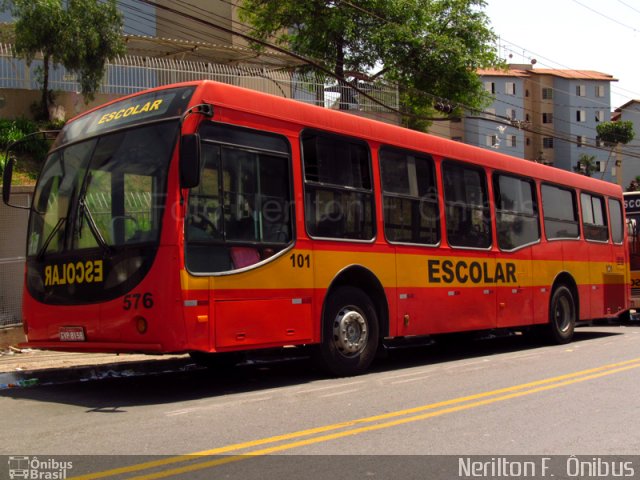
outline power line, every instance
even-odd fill
[[[573,2],[590,11],[604,18],[617,24],[633,31],[637,33],[638,31],[636,28],[621,22],[607,15],[588,6],[584,4],[577,0],[573,0]]]
[[[161,5],[152,0],[137,0],[143,3],[148,4],[182,17],[227,33],[238,36],[250,42],[256,43],[297,59],[304,63],[312,66],[326,75],[336,79],[340,82],[344,83],[364,97],[367,98],[376,104],[402,116],[411,116],[414,118],[426,120],[433,120],[433,118],[427,118],[416,115],[412,115],[385,104],[371,96],[344,78],[337,75],[317,62],[304,56],[262,40],[258,39],[247,34],[235,31],[230,28],[210,22],[173,8]],[[559,136],[556,131],[547,136],[563,141],[609,152],[604,148],[593,145],[589,145],[567,138]],[[487,118],[483,119],[506,126],[512,126],[509,118],[489,112],[482,112],[494,117],[493,119]],[[522,130],[541,135],[545,134],[528,127],[523,127]],[[438,98],[426,92],[418,91],[417,93],[428,96],[433,99]],[[459,106],[470,110],[474,110],[473,108],[460,104]]]

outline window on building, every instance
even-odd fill
[[[582,97],[586,95],[586,86],[581,84],[582,85],[576,85],[576,96]]]
[[[582,213],[582,220],[585,239],[589,240],[605,242],[608,240],[608,230],[606,218],[606,210],[604,200],[602,197],[586,193],[580,194]]]
[[[496,113],[495,108],[486,108],[483,112],[483,116],[486,118],[493,119],[495,119]]]
[[[551,185],[543,184],[541,188],[544,223],[546,235],[547,239],[575,239],[579,237],[579,229],[578,214],[576,198],[574,191]]]
[[[586,137],[582,136],[577,136],[577,146],[579,147],[583,147],[586,143]]]
[[[380,160],[383,195],[383,202],[385,230],[385,237],[392,242],[397,242],[435,245],[440,241],[440,234],[438,200],[434,164],[431,156],[384,147],[380,151]]]
[[[511,250],[537,242],[540,238],[540,232],[535,185],[533,181],[502,174],[494,174],[493,181],[496,212],[497,237],[499,247],[503,250]]]
[[[596,122],[600,122],[605,120],[605,112],[601,110],[599,110],[595,112],[595,120]]]
[[[553,122],[553,113],[542,113],[542,120],[543,124],[552,124]]]
[[[485,89],[486,91],[492,94],[495,94],[496,92],[496,87],[495,82],[486,82],[484,83]]]
[[[445,205],[445,215],[447,236],[449,244],[456,247],[477,248],[485,249],[490,247],[492,242],[491,223],[491,218],[488,200],[486,175],[483,169],[453,161],[444,161],[443,166],[443,178]]]
[[[350,138],[313,131],[307,131],[302,133],[302,146],[305,180],[305,220],[308,233],[315,237],[361,240],[371,240],[375,235],[375,212],[372,186],[369,150],[366,143]]]
[[[507,137],[507,145],[510,147],[517,147],[517,136],[515,135],[510,135],[508,136]]]
[[[498,147],[500,142],[497,135],[487,135],[486,138],[486,146],[493,147]]]
[[[553,98],[553,89],[551,88],[542,88],[542,99],[545,100],[552,100]]]
[[[595,96],[598,97],[604,97],[605,95],[605,86],[603,85],[596,85],[595,88]]]
[[[544,137],[543,140],[543,148],[545,148],[550,149],[554,147],[554,141],[553,137]]]
[[[506,116],[511,120],[516,120],[517,118],[517,111],[514,109],[506,109]]]
[[[579,122],[585,122],[586,120],[586,111],[582,110],[577,110],[576,113],[576,121]]]
[[[505,85],[505,94],[510,95],[516,95],[516,83],[514,82],[506,82]]]

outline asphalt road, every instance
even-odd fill
[[[278,471],[284,462],[293,473],[293,477],[341,478],[339,472],[353,474],[346,478],[385,477],[385,468],[390,474],[424,472],[423,455],[450,455],[441,460],[450,463],[470,455],[507,456],[518,455],[565,456],[636,455],[640,454],[640,325],[578,328],[574,343],[563,346],[543,346],[521,336],[477,341],[454,337],[433,346],[393,351],[388,358],[377,360],[371,372],[360,377],[334,379],[321,376],[304,360],[238,367],[217,373],[201,370],[3,391],[0,395],[0,407],[3,417],[0,433],[0,454],[54,459],[75,454],[76,469],[65,474],[67,478],[90,472],[104,472],[87,478],[114,478],[114,466],[133,465],[123,478],[252,478],[253,469],[257,478],[284,478]],[[640,478],[640,459],[636,460],[635,473]],[[204,457],[175,457],[193,453]],[[384,457],[391,455],[413,455],[417,457]]]

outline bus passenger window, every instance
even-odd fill
[[[280,137],[207,122],[201,129],[202,147],[202,169],[200,185],[190,190],[185,231],[187,268],[192,272],[211,273],[236,270],[251,266],[274,255],[290,244],[293,238],[291,188],[288,144]]]
[[[375,235],[374,209],[369,151],[365,143],[347,138],[314,132],[304,132],[302,138],[305,179],[305,220],[308,233],[313,237],[361,240],[372,240]]]
[[[611,233],[613,242],[617,244],[622,244],[624,240],[624,226],[623,221],[622,208],[621,204],[618,200],[612,199],[608,199],[610,216],[611,228]]]
[[[585,239],[595,241],[605,242],[609,239],[604,198],[585,193],[580,194],[582,213],[582,219]]]
[[[490,210],[488,201],[486,177],[484,170],[452,161],[444,161],[443,166],[443,174],[446,226],[448,241],[451,246],[471,248],[490,248],[492,241]]]
[[[576,239],[580,237],[578,219],[578,214],[575,193],[571,190],[559,187],[554,185],[542,184],[541,189],[543,210],[544,224],[547,239]]]
[[[501,174],[495,174],[493,180],[495,199],[497,231],[498,244],[500,249],[508,251],[537,242],[540,238],[540,231],[536,196],[535,183],[532,181]]]
[[[438,200],[433,161],[429,155],[417,154],[384,147],[379,151],[383,193],[383,201],[385,232],[386,239],[393,242],[436,245],[440,239]]]

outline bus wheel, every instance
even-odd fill
[[[373,304],[368,296],[360,289],[348,286],[341,286],[331,293],[325,304],[323,323],[323,339],[318,351],[319,361],[326,370],[335,376],[350,376],[362,373],[369,367],[375,356],[378,346],[379,331],[377,315]]]
[[[570,289],[564,285],[559,285],[553,292],[550,303],[549,318],[549,323],[547,326],[547,338],[552,342],[558,344],[564,344],[570,342],[572,339],[576,322],[576,306],[573,295]]]

